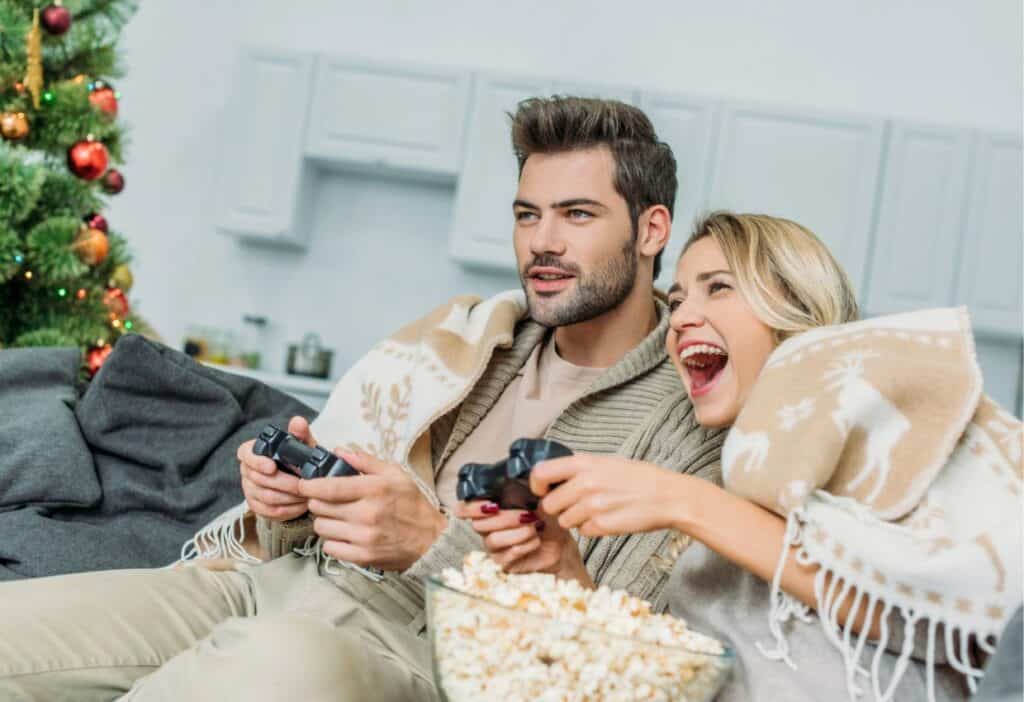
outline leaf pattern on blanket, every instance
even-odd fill
[[[411,401],[412,387],[412,376],[406,373],[399,382],[384,386],[374,382],[366,382],[361,385],[362,398],[360,404],[362,418],[375,432],[378,440],[369,442],[363,446],[352,445],[352,447],[362,450],[383,460],[394,462],[398,461],[397,451],[401,435],[399,428],[408,418],[408,412]],[[388,387],[386,400],[383,397],[383,387]]]

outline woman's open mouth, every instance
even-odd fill
[[[691,342],[684,345],[679,355],[680,361],[688,374],[691,382],[690,397],[697,397],[707,394],[713,388],[725,367],[728,361],[728,355],[725,350],[715,345],[704,342]]]

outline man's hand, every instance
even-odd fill
[[[308,511],[306,498],[299,493],[300,478],[290,473],[278,470],[275,462],[270,458],[253,454],[254,439],[242,444],[236,453],[239,460],[243,493],[250,509],[259,516],[275,521],[285,521],[301,516]],[[288,431],[311,447],[317,445],[310,432],[308,423],[304,418],[296,416],[292,418],[288,425]]]
[[[496,503],[483,501],[461,502],[456,508],[456,516],[465,519],[470,519],[473,527],[483,538],[483,542],[491,557],[507,572],[514,573],[547,572],[564,579],[574,579],[586,587],[594,587],[575,542],[570,533],[559,526],[557,521],[540,513],[518,510],[500,510]]]
[[[315,516],[314,529],[318,535],[324,538],[323,549],[328,555],[366,567],[374,567],[394,571],[404,571],[423,555],[446,528],[447,520],[428,500],[400,466],[381,461],[366,453],[335,452],[362,474],[355,476],[319,478],[299,481],[298,492],[308,500],[309,511]]]

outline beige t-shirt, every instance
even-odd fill
[[[558,354],[551,334],[533,351],[522,368],[508,385],[491,410],[439,470],[436,475],[436,488],[441,505],[450,509],[457,503],[456,488],[459,468],[468,462],[483,463],[496,461],[507,456],[510,444],[517,438],[542,438],[558,417],[570,404],[581,396],[592,383],[606,369],[576,366],[563,360]]]

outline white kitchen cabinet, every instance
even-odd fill
[[[867,311],[872,314],[888,314],[930,307],[947,306],[953,303],[963,211],[968,174],[971,132],[964,130],[898,123],[893,129],[887,156],[868,289]]]
[[[321,55],[317,61],[305,150],[307,156],[331,167],[355,167],[374,172],[453,181],[460,167],[468,106],[471,76],[468,71],[380,63]]]
[[[729,105],[723,112],[721,132],[718,140],[706,209],[727,209],[740,212],[759,213],[791,219],[807,227],[823,240],[845,269],[858,293],[862,290],[870,242],[869,238],[881,160],[884,122],[878,119],[817,113],[813,111],[786,112],[762,107]]]
[[[1019,135],[980,134],[976,137],[973,164],[960,243],[959,267],[955,303],[968,305],[975,329],[984,333],[1020,338],[1022,317],[1022,233],[1024,226],[1022,219],[1022,149]]]
[[[544,79],[490,75],[476,75],[474,83],[474,94],[466,142],[465,158],[456,189],[452,230],[450,240],[450,253],[455,260],[470,266],[515,271],[515,258],[512,239],[514,222],[512,205],[517,188],[518,170],[511,143],[508,113],[514,112],[518,102],[529,97],[550,95],[553,91],[553,82]]]
[[[313,72],[313,56],[308,54],[268,49],[248,49],[242,53],[229,110],[230,127],[222,130],[225,140],[220,162],[217,226],[223,232],[249,239],[286,246],[302,246],[308,231],[302,224],[302,206],[309,193],[309,167],[303,163],[302,147]]]

